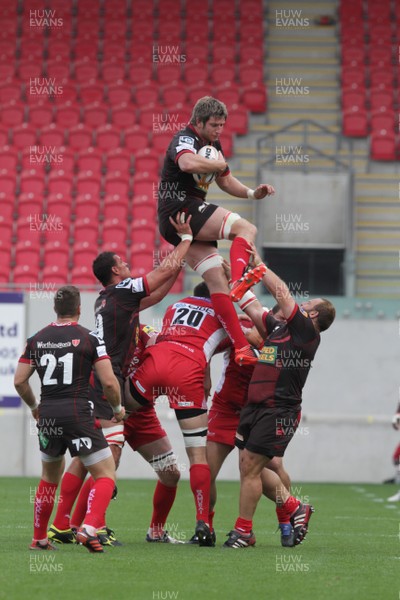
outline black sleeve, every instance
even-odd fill
[[[287,321],[288,328],[293,340],[293,343],[298,346],[303,346],[313,341],[319,337],[319,335],[314,326],[310,317],[304,315],[300,310],[299,306],[296,304],[291,315]]]

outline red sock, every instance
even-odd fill
[[[89,493],[94,483],[94,479],[90,476],[85,482],[81,488],[74,511],[71,517],[70,521],[71,527],[79,528],[82,523],[84,518],[87,511],[87,504]]]
[[[196,509],[196,520],[202,520],[207,522],[209,511],[209,505],[210,485],[211,481],[210,474],[210,467],[206,464],[195,464],[190,467],[190,485],[194,497]]]
[[[208,523],[211,531],[213,531],[213,520],[215,513],[215,511],[213,511],[209,513],[208,519]]]
[[[250,244],[245,238],[236,236],[233,240],[230,251],[231,277],[233,282],[241,278],[244,270],[247,266],[249,261],[250,255],[248,250],[251,250]]]
[[[238,517],[235,524],[234,528],[239,531],[244,532],[242,533],[249,534],[252,530],[252,520],[247,520],[240,517]]]
[[[291,495],[282,507],[276,507],[276,512],[279,523],[290,523],[290,518],[294,511],[296,510],[300,503],[300,501]]]
[[[223,326],[236,350],[248,345],[248,343],[241,328],[236,311],[228,294],[222,293],[213,293],[211,296],[211,301],[217,317]]]
[[[47,482],[41,479],[37,488],[34,504],[34,531],[33,540],[43,540],[47,538],[47,532],[49,520],[54,506],[55,495],[58,485],[54,483]]]
[[[153,513],[151,519],[150,527],[152,530],[153,537],[161,534],[169,513],[176,497],[177,487],[169,487],[165,485],[160,481],[158,481],[153,496]]]
[[[106,477],[102,477],[95,480],[94,484],[89,494],[87,505],[87,511],[84,520],[84,524],[95,528],[96,530],[100,528],[103,523],[105,517],[104,516],[114,491],[115,483],[113,479]]]
[[[66,471],[62,479],[56,515],[53,523],[56,528],[62,530],[70,529],[70,515],[76,498],[83,483],[82,479]]]

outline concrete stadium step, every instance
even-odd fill
[[[373,206],[367,206],[367,207],[356,205],[356,216],[357,222],[365,222],[372,225],[376,223],[378,225],[385,223],[391,223],[393,227],[399,227],[400,223],[400,208],[392,206],[385,207],[381,206],[377,207]]]
[[[332,67],[327,68],[327,67],[322,68],[314,65],[306,65],[303,63],[294,67],[293,64],[289,65],[278,65],[270,64],[267,58],[267,83],[273,81],[277,78],[289,77],[293,77],[295,73],[300,73],[307,85],[324,86],[340,88],[339,84],[340,66]]]
[[[361,209],[365,205],[369,207],[373,208],[373,210],[384,210],[388,207],[393,207],[392,210],[398,207],[399,202],[399,198],[391,197],[371,195],[372,196],[356,196],[356,205]],[[370,206],[372,205],[378,205],[376,206]]]

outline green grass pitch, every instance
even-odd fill
[[[104,555],[91,555],[84,547],[72,545],[62,546],[54,553],[38,553],[27,550],[32,534],[32,516],[36,479],[2,478],[0,484],[1,521],[0,598],[15,600],[93,598],[128,600],[228,600],[233,599],[278,600],[398,600],[400,596],[400,503],[390,505],[386,500],[398,488],[385,485],[294,484],[294,493],[314,505],[316,511],[311,519],[309,533],[303,544],[293,548],[282,548],[277,530],[273,503],[262,497],[254,523],[257,547],[244,550],[228,550],[221,547],[237,516],[239,483],[221,482],[215,520],[217,543],[216,548],[202,548],[186,545],[150,544],[144,541],[151,513],[151,501],[155,481],[121,480],[118,484],[118,499],[110,504],[107,523],[114,528],[124,546],[106,549]],[[194,505],[188,482],[182,481],[168,523],[170,534],[181,539],[189,539],[194,529]]]

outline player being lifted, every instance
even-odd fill
[[[241,198],[261,199],[274,193],[274,188],[267,184],[261,184],[253,191],[233,176],[223,156],[219,139],[228,115],[225,104],[211,97],[205,97],[198,100],[194,107],[189,125],[174,136],[167,150],[159,187],[159,199],[158,210],[160,233],[170,243],[177,245],[180,241],[169,219],[179,212],[191,215],[191,224],[194,240],[186,256],[187,263],[205,280],[210,291],[212,304],[216,314],[232,341],[235,351],[235,360],[240,364],[256,364],[257,352],[246,341],[231,300],[238,301],[249,287],[259,281],[263,275],[263,267],[257,267],[243,276],[249,260],[250,243],[254,242],[257,230],[255,226],[235,213],[205,201],[209,184],[196,182],[192,174],[216,172],[216,184],[230,195]],[[216,248],[218,239],[232,239],[230,258],[232,273],[232,288],[230,292],[221,263],[222,259]],[[220,153],[218,160],[210,160],[198,154],[199,150],[206,145],[214,146]]]

